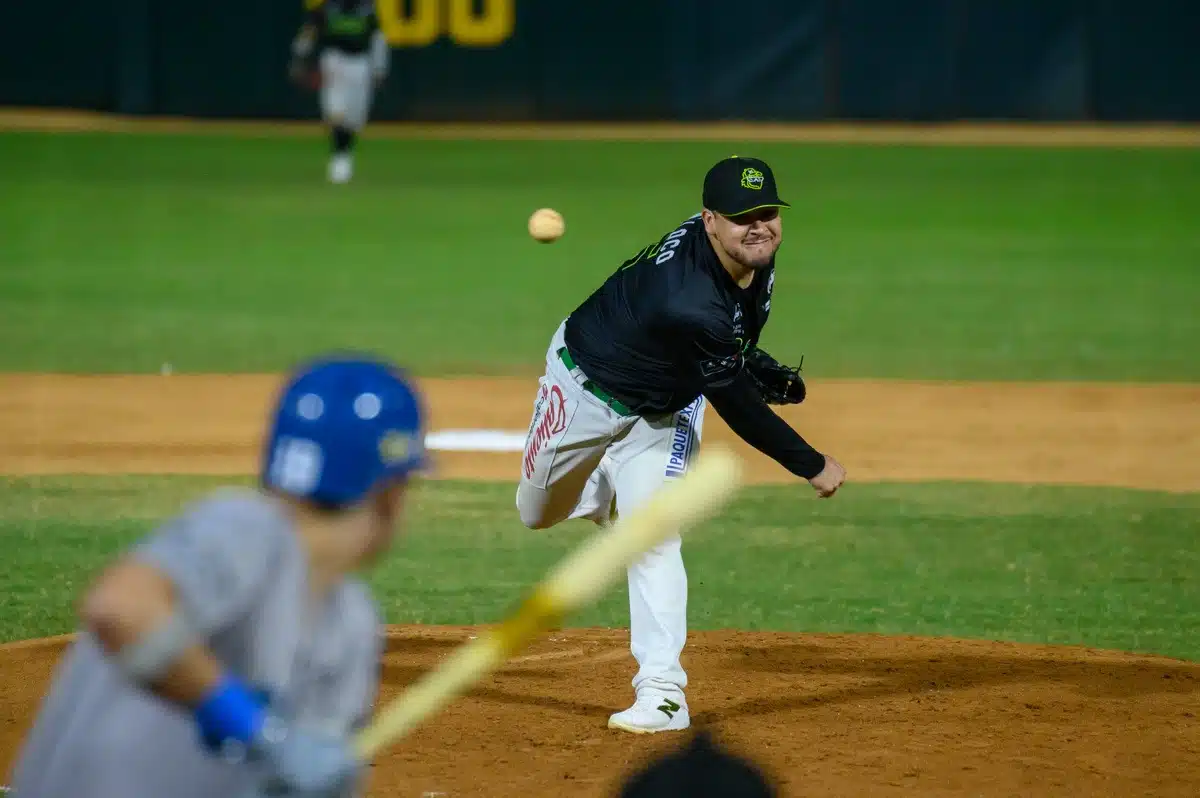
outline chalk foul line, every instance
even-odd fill
[[[426,448],[438,451],[503,453],[523,452],[527,432],[522,431],[479,429],[449,429],[431,432],[426,435]]]

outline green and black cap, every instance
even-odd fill
[[[706,174],[703,186],[703,207],[725,216],[730,217],[769,207],[784,208],[791,206],[779,198],[775,178],[769,166],[763,160],[735,155],[717,162]]]

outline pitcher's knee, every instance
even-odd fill
[[[531,530],[541,530],[548,529],[554,525],[553,521],[537,514],[521,511],[521,520],[525,527]]]
[[[540,530],[547,529],[553,526],[557,523],[556,519],[551,518],[544,512],[544,508],[523,506],[519,502],[518,507],[521,520],[524,526],[532,530]]]
[[[533,530],[546,529],[554,525],[555,520],[548,516],[546,503],[539,497],[527,496],[519,486],[516,497],[516,504],[522,524],[529,529]]]

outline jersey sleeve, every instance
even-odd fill
[[[348,589],[347,593],[352,599],[346,621],[350,628],[353,642],[353,652],[349,657],[343,688],[351,730],[358,731],[365,727],[373,714],[373,708],[378,696],[383,654],[386,645],[385,632],[378,610],[365,585],[355,582]]]
[[[718,388],[729,384],[741,371],[744,365],[742,342],[734,336],[732,325],[711,319],[702,319],[697,323],[693,323],[690,337],[691,343],[689,355],[694,361],[699,372],[701,381],[705,388]]]
[[[386,647],[385,631],[378,610],[365,585],[356,581],[346,588],[345,621],[349,628],[350,642],[340,683],[337,704],[342,706],[349,720],[348,729],[349,733],[357,733],[366,727],[373,716],[381,679],[382,657]],[[365,798],[366,792],[364,779],[346,786],[337,798]]]
[[[705,392],[706,397],[735,434],[759,451],[775,460],[795,475],[811,480],[825,468],[825,456],[817,451],[764,401],[746,372],[740,372],[723,385],[710,387]]]
[[[168,522],[134,550],[134,558],[159,570],[173,583],[177,598],[192,624],[203,634],[210,635],[230,625],[249,610],[287,544],[288,533],[275,509],[256,496],[236,497],[215,497],[199,503]]]

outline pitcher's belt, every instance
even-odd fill
[[[598,398],[606,405],[619,414],[623,416],[635,415],[634,411],[614,397],[590,379],[586,379],[582,384],[583,388]],[[557,353],[564,364],[570,371],[578,368],[565,346],[559,349]]]

